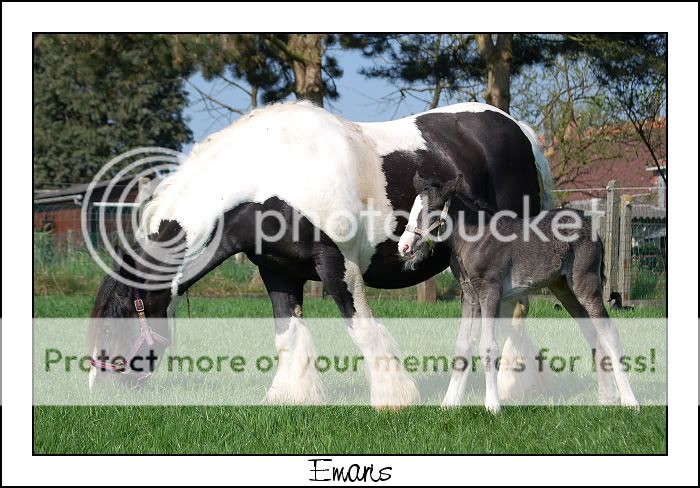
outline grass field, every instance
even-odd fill
[[[666,407],[644,406],[638,413],[621,408],[607,407],[505,407],[497,418],[487,414],[482,407],[470,406],[445,411],[437,407],[411,407],[398,412],[378,412],[368,407],[355,406],[301,407],[68,407],[38,406],[34,408],[35,453],[340,453],[612,453],[664,453],[666,449]],[[267,298],[226,299],[196,297],[191,303],[193,317],[271,317],[271,307]],[[459,317],[459,304],[455,301],[445,301],[432,305],[418,304],[409,300],[381,300],[375,295],[370,302],[377,317]],[[93,298],[82,296],[41,296],[35,298],[34,317],[85,317],[89,314]],[[308,299],[305,303],[305,315],[309,317],[339,317],[337,309],[331,300]],[[550,302],[532,301],[530,313],[531,317],[566,317],[565,312],[554,311]],[[635,317],[664,317],[663,308],[646,308],[633,311]],[[178,314],[186,314],[183,300]]]

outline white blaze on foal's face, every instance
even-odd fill
[[[404,232],[400,238],[398,245],[399,252],[402,256],[411,253],[418,235],[413,232],[404,231]],[[424,207],[420,194],[415,199],[409,215],[408,224],[415,227],[418,225],[418,218]]]

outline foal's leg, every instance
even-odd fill
[[[563,278],[556,283],[550,286],[550,289],[570,315],[575,319],[581,330],[592,351],[595,351],[595,362],[599,365],[604,354],[600,339],[587,311],[579,301],[564,278]],[[601,404],[617,404],[620,399],[619,391],[616,384],[614,375],[610,372],[606,371],[602,368],[598,367],[596,370],[598,386],[598,399]]]
[[[623,354],[623,350],[617,329],[613,325],[605,308],[598,276],[593,273],[587,273],[575,277],[573,290],[579,300],[590,316],[597,333],[602,351],[611,361],[615,380],[620,393],[622,405],[638,408],[638,403],[631,388],[628,377],[623,368],[621,360]],[[598,369],[602,369],[598,363]]]
[[[501,295],[497,285],[492,285],[484,285],[479,288],[479,300],[481,308],[482,320],[482,326],[480,344],[480,354],[482,363],[484,367],[486,379],[486,391],[485,406],[487,410],[496,415],[500,410],[500,403],[498,395],[496,362],[499,357],[499,347],[497,341],[495,328],[496,324],[495,320],[498,313]]]
[[[278,357],[278,369],[264,401],[272,403],[307,404],[319,404],[323,402],[323,393],[319,374],[315,366],[316,353],[309,330],[302,320],[303,290],[304,281],[277,272],[260,266],[260,273],[272,301],[276,335],[275,341]]]
[[[442,407],[452,407],[461,405],[464,399],[469,369],[471,368],[480,328],[480,308],[478,296],[470,284],[462,284],[461,308],[462,312],[459,330],[455,347],[454,358],[460,358],[465,363],[457,369],[453,369],[448,389],[442,403]],[[455,367],[459,363],[455,362]]]
[[[363,354],[365,366],[369,376],[371,405],[376,408],[397,408],[420,402],[420,395],[414,380],[403,370],[398,350],[388,330],[374,319],[367,301],[363,280],[359,266],[352,261],[345,259],[338,249],[328,249],[317,258],[317,271],[329,293],[335,300],[347,325],[351,338]]]

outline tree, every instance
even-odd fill
[[[593,71],[600,84],[607,90],[609,102],[625,115],[644,145],[665,182],[667,177],[661,167],[665,146],[664,131],[659,129],[659,120],[666,107],[667,38],[665,34],[572,34],[567,37],[567,43],[575,45],[593,60]]]
[[[481,67],[472,49],[473,36],[446,34],[428,34],[406,35],[345,35],[341,37],[341,43],[345,48],[359,49],[365,57],[373,60],[373,65],[359,71],[368,78],[380,78],[388,80],[397,87],[397,107],[407,97],[413,97],[426,103],[427,108],[436,108],[443,98],[450,99],[456,95],[471,91],[475,97],[474,82],[481,74]]]
[[[38,186],[63,186],[73,183],[90,181],[101,166],[117,155],[139,146],[158,146],[176,149],[191,141],[191,133],[182,114],[187,100],[184,84],[172,62],[172,51],[168,37],[151,35],[39,35],[34,38],[33,60],[34,76],[34,140],[34,177]]]
[[[268,103],[283,100],[293,94],[300,99],[307,99],[323,107],[324,98],[333,100],[339,97],[334,79],[343,75],[334,56],[328,55],[327,48],[336,42],[336,37],[331,35],[305,34],[231,34],[208,35],[182,35],[176,37],[174,49],[184,76],[200,71],[205,79],[223,82],[227,89],[241,90],[249,97],[250,105],[242,107],[232,107],[221,101],[221,97],[208,93],[191,83],[192,88],[199,94],[205,104],[212,112],[221,111],[240,115],[257,106],[259,102]]]
[[[486,103],[494,106],[509,113],[511,95],[510,94],[510,72],[513,55],[513,34],[498,34],[495,43],[491,34],[478,34],[476,37],[477,41],[478,51],[486,66],[487,76],[486,91],[485,89],[484,96]]]
[[[360,71],[368,77],[387,79],[398,87],[399,101],[408,95],[418,97],[422,92],[433,95],[425,103],[430,108],[437,106],[442,97],[449,101],[456,99],[476,100],[482,86],[485,101],[509,112],[511,78],[519,73],[526,66],[551,63],[556,54],[571,47],[556,36],[498,34],[494,42],[492,34],[465,35],[441,34],[431,35],[415,34],[411,35],[355,35],[343,36],[343,46],[362,50],[363,55],[374,60],[374,66]]]
[[[600,187],[599,177],[589,179],[588,174],[592,168],[601,167],[595,163],[637,158],[641,152],[648,152],[655,163],[662,161],[665,148],[665,134],[662,116],[665,105],[665,37],[642,35],[583,35],[571,34],[557,41],[562,45],[561,52],[547,68],[525,69],[516,81],[512,108],[517,118],[527,120],[544,135],[545,153],[548,157],[556,185],[562,187],[575,182],[575,188]]]
[[[484,67],[486,85],[484,96],[486,103],[493,105],[508,113],[510,112],[511,92],[510,86],[513,78],[519,75],[525,68],[534,66],[549,67],[561,55],[575,54],[581,48],[575,44],[565,42],[563,37],[559,35],[539,34],[497,34],[494,41],[493,34],[479,34],[476,36],[477,48]]]
[[[266,42],[278,51],[278,55],[292,67],[294,74],[294,92],[297,98],[309,100],[320,106],[323,106],[324,98],[337,99],[339,95],[334,80],[342,75],[342,71],[339,67],[335,58],[327,55],[327,48],[336,42],[336,37],[317,34],[291,34],[287,36],[270,35],[266,37]],[[326,73],[327,78],[323,78]]]
[[[545,69],[535,68],[524,69],[514,85],[514,97],[511,107],[517,118],[527,120],[544,136],[543,146],[551,168],[555,186],[560,188],[575,181],[577,189],[589,186],[586,176],[590,169],[600,162],[617,160],[625,156],[625,151],[633,146],[632,141],[636,136],[620,121],[619,114],[606,102],[606,93],[592,72],[592,60],[588,57],[571,54],[560,56]],[[592,180],[590,186],[599,186],[600,182]]]
[[[284,70],[265,49],[265,45],[259,41],[259,36],[244,34],[216,34],[188,34],[184,35],[175,35],[173,39],[174,61],[182,76],[186,79],[199,70],[205,80],[220,80],[230,89],[242,90],[249,98],[249,105],[244,107],[233,107],[206,92],[188,80],[188,84],[201,98],[208,109],[214,110],[218,108],[233,113],[244,114],[249,108],[257,108],[261,94],[263,98],[267,97],[267,91],[276,92],[284,75]]]

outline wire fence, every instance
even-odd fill
[[[97,263],[89,251],[86,241],[86,235],[93,247],[104,263],[112,263],[112,258],[107,246],[125,248],[120,236],[127,240],[133,237],[131,220],[137,210],[133,207],[91,206],[86,219],[86,234],[82,233],[81,222],[81,207],[72,203],[34,204],[34,238],[33,243],[34,265],[34,286],[36,295],[94,295],[106,273]],[[200,293],[207,296],[264,295],[265,290],[254,265],[240,256],[228,260],[209,274],[198,287]],[[104,233],[100,228],[100,221],[104,227]],[[99,218],[101,211],[105,215]]]
[[[614,290],[620,292],[625,302],[644,300],[664,302],[666,297],[667,243],[666,210],[647,203],[638,203],[640,199],[630,196],[624,188],[607,189],[602,197],[570,202],[569,206],[589,211],[597,209],[601,214],[599,233],[606,246],[607,295]],[[81,225],[81,207],[76,201],[53,203],[35,203],[34,208],[34,266],[35,290],[41,294],[95,293],[104,274],[88,251]],[[111,260],[105,242],[124,247],[119,241],[120,234],[126,239],[131,239],[136,208],[128,206],[101,206],[91,205],[86,220],[87,236],[95,249],[108,264]],[[265,295],[265,290],[255,266],[239,255],[227,261],[205,278],[205,284],[199,287],[205,295],[224,296],[232,294]],[[460,289],[449,273],[441,273],[436,279],[435,296],[442,299],[458,298]],[[371,293],[384,297],[416,297],[416,289],[411,288],[397,291],[376,290]],[[104,234],[100,228],[100,221],[104,227]],[[653,195],[642,200],[649,201]]]
[[[631,223],[631,236],[629,257],[630,261],[629,269],[624,270],[625,275],[623,279],[630,284],[629,300],[665,300],[666,296],[667,250],[667,225],[666,220],[638,219],[633,219]]]
[[[667,245],[667,212],[665,207],[666,189],[654,187],[622,187],[614,181],[610,181],[605,189],[589,189],[590,198],[567,202],[568,206],[590,212],[598,212],[601,216],[599,232],[605,244],[607,281],[605,290],[606,296],[615,291],[620,293],[624,302],[649,300],[662,303],[666,301]]]

